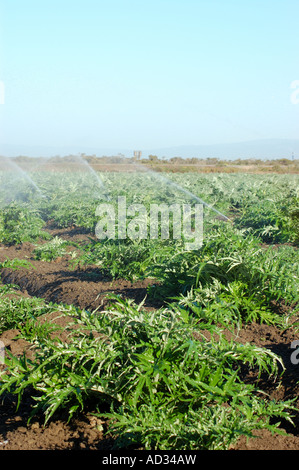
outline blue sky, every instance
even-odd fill
[[[1,29],[0,38],[0,79],[5,85],[5,103],[0,105],[0,143],[35,146],[76,147],[80,151],[92,147],[128,149],[142,149],[186,145],[213,144],[272,138],[298,139],[299,133],[299,105],[291,102],[291,83],[299,78],[299,41],[298,28],[299,0],[138,0],[0,0]]]

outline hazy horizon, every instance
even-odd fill
[[[142,154],[141,158],[146,158],[150,155],[155,155],[161,158],[181,157],[184,158],[216,158],[230,160],[252,158],[265,160],[272,159],[286,158],[289,159],[299,159],[299,139],[294,140],[286,139],[267,139],[239,142],[233,142],[228,144],[200,145],[184,145],[172,147],[145,149],[103,148],[81,147],[66,147],[23,146],[5,145],[0,146],[0,156],[9,157],[25,156],[30,157],[43,157],[48,158],[58,156],[76,155],[81,154],[101,156],[113,156],[122,155],[128,158],[133,156],[135,150],[140,150]]]

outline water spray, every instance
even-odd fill
[[[15,170],[29,182],[31,186],[33,186],[39,194],[41,194],[41,190],[40,189],[37,185],[32,179],[27,172],[20,167],[15,161],[7,157],[3,157],[5,160],[9,165],[11,167]]]
[[[232,220],[223,214],[215,208],[194,194],[184,188],[178,184],[166,177],[146,167],[144,167],[137,163],[133,163],[139,168],[142,168],[143,171],[145,171],[150,174],[164,182],[174,187],[178,190],[184,193],[190,197],[190,198],[195,200],[200,203],[204,206],[210,209],[226,220],[230,222],[232,222]]]
[[[86,160],[79,155],[79,156],[76,157],[88,170],[95,178],[97,181],[102,190],[104,190],[105,192],[104,196],[106,200],[110,200],[110,197],[106,194],[106,189],[103,181],[101,178],[90,165],[87,160]]]

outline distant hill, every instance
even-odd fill
[[[154,149],[148,152],[159,157],[165,156],[167,158],[178,156],[185,158],[190,158],[194,157],[201,158],[216,158],[229,160],[238,159],[247,159],[251,158],[258,159],[269,159],[286,158],[291,159],[293,154],[295,158],[299,158],[299,140],[270,139],[266,140],[258,140],[243,142],[224,144],[208,145],[186,146],[182,146],[170,148]]]
[[[76,146],[43,146],[39,145],[35,146],[22,145],[4,144],[0,144],[0,155],[8,157],[26,156],[31,157],[49,157],[58,156],[77,155],[83,153],[88,155],[105,156],[114,156],[119,154],[117,153],[122,153],[126,156],[133,156],[133,150],[124,150],[116,148],[99,148]]]
[[[216,158],[229,160],[254,158],[255,159],[269,159],[286,158],[291,159],[293,154],[297,160],[299,157],[299,140],[279,139],[266,139],[243,142],[208,145],[190,145],[165,148],[139,149],[108,148],[94,147],[83,147],[68,146],[62,147],[30,146],[11,145],[7,144],[0,145],[0,155],[11,157],[22,155],[32,157],[49,157],[58,155],[63,156],[84,153],[88,155],[107,156],[122,154],[128,157],[133,156],[134,150],[142,150],[142,157],[147,158],[149,154],[156,155],[160,158],[164,157],[169,158],[177,156],[184,158]]]

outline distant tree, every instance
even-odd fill
[[[159,159],[158,158],[156,155],[149,155],[148,158],[151,162],[158,162]]]
[[[176,156],[171,158],[170,157],[170,162],[176,164],[181,163],[185,163],[184,159],[182,157]]]

